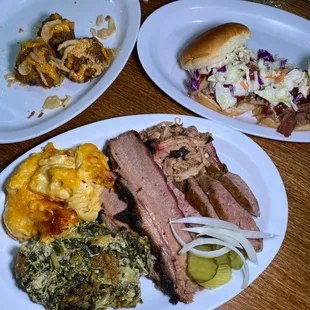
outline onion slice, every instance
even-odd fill
[[[232,230],[239,230],[239,227],[236,225],[222,220],[210,218],[202,217],[185,217],[187,218],[174,219],[170,220],[170,223],[177,224],[175,223],[193,224],[197,224],[208,225],[213,226],[219,228],[224,228]]]
[[[248,257],[253,263],[258,264],[258,261],[256,252],[252,245],[243,235],[238,232],[240,231],[235,231],[224,229],[217,228],[201,227],[190,227],[192,228],[188,228],[182,229],[191,232],[200,233],[200,235],[208,235],[213,237],[218,234],[228,237],[229,238],[225,240],[222,238],[217,238],[227,242],[233,246],[236,246],[235,242],[236,243],[242,246],[242,247],[246,252],[248,256]],[[235,241],[233,242],[232,242],[228,239],[232,239]]]
[[[173,234],[178,243],[182,246],[185,246],[186,244],[186,242],[178,235],[173,226],[170,220],[169,219],[169,223]]]
[[[239,231],[245,238],[249,239],[253,239],[264,238],[262,239],[270,238],[279,237],[278,235],[269,233],[266,233],[258,231],[245,230],[241,230]]]
[[[77,39],[71,39],[73,40],[68,40],[59,45],[57,49],[59,52],[62,49],[72,45],[75,45],[79,43],[79,40]]]
[[[23,61],[23,62],[19,64],[18,68],[18,72],[22,75],[24,76],[28,75],[31,71],[32,69],[32,65],[26,60]]]
[[[244,237],[248,239],[261,239],[259,238],[265,239],[279,237],[278,235],[274,234],[257,231],[247,230],[239,229],[238,232],[239,233]],[[207,227],[213,230],[213,232],[216,228],[210,225],[206,225],[204,226],[190,227],[182,230],[187,230],[187,231],[199,234],[203,234],[203,233]]]
[[[61,20],[57,19],[57,20],[50,21],[45,23],[43,27],[42,26],[41,34],[40,34],[42,38],[47,43],[52,36],[51,31],[51,29],[57,25],[61,24]]]
[[[204,227],[191,227],[189,228],[185,228],[181,229],[184,231],[191,232],[196,232],[196,228],[203,228],[202,232],[197,236],[201,237],[199,236],[205,236],[205,235],[216,238],[223,241],[227,242],[236,247],[242,248],[241,244],[234,238],[228,235],[218,231],[216,228]]]
[[[217,239],[211,238],[198,238],[188,243],[181,249],[179,253],[181,254],[185,254],[189,251],[194,254],[192,251],[193,248],[199,245],[214,244],[221,245],[237,253],[237,254],[241,259],[243,262],[244,277],[242,285],[241,289],[242,288],[243,289],[247,287],[249,283],[249,268],[247,263],[246,260],[241,252],[235,247],[226,242]]]
[[[229,252],[231,250],[223,246],[221,249],[213,251],[203,251],[195,249],[192,249],[191,252],[193,254],[200,257],[204,257],[213,258],[221,256]],[[169,222],[172,232],[177,241],[180,245],[184,247],[186,244],[186,242],[178,235],[173,226],[171,222]]]
[[[49,85],[44,75],[37,66],[36,68],[37,72],[38,72],[43,83],[47,88]]]

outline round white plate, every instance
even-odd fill
[[[261,231],[278,234],[278,238],[264,240],[264,250],[258,254],[259,266],[249,262],[250,274],[250,282],[254,281],[265,269],[271,262],[279,250],[285,235],[288,217],[288,209],[286,193],[282,180],[274,164],[264,151],[248,137],[241,133],[217,123],[201,118],[183,116],[153,114],[149,115],[128,116],[106,120],[81,127],[60,135],[50,140],[54,142],[56,148],[69,148],[82,143],[89,142],[96,144],[101,150],[107,140],[125,131],[133,129],[138,131],[164,121],[173,121],[175,117],[180,117],[185,126],[194,125],[201,131],[209,131],[213,133],[215,147],[221,160],[226,163],[230,171],[237,173],[247,182],[258,200],[262,215],[256,221]],[[196,294],[194,303],[187,305],[180,303],[174,307],[168,301],[168,297],[155,289],[153,283],[149,280],[142,278],[142,296],[144,303],[136,308],[149,310],[168,309],[184,309],[207,310],[216,308],[241,292],[240,288],[243,276],[241,271],[234,271],[232,280],[226,285],[213,291],[203,291]],[[18,288],[12,274],[13,262],[19,244],[8,236],[1,225],[0,230],[0,300],[5,309],[21,309],[25,310],[40,309],[40,307],[31,302],[26,293]],[[16,167],[32,153],[41,151],[41,147],[46,146],[46,141],[20,157],[3,171],[0,175],[0,205],[2,210],[5,202],[5,183]]]
[[[63,124],[76,116],[89,106],[109,87],[119,74],[128,60],[136,41],[140,25],[140,5],[139,0],[53,0],[49,1],[35,0],[16,0],[13,5],[11,0],[0,0],[0,114],[0,143],[7,143],[23,141],[43,134]],[[75,29],[76,37],[91,37],[90,28],[95,26],[97,16],[101,14],[105,17],[109,15],[115,19],[117,29],[115,34],[106,40],[100,41],[107,47],[120,48],[120,52],[109,69],[105,72],[103,76],[91,82],[83,84],[74,83],[66,79],[62,86],[46,90],[40,87],[23,87],[16,83],[9,89],[3,75],[14,71],[15,60],[20,48],[19,42],[26,41],[37,36],[38,26],[46,17],[55,12],[59,13],[64,17],[75,22]],[[63,99],[67,94],[72,97],[67,107],[53,110],[45,110],[42,117],[38,118],[46,96],[56,95]],[[29,119],[28,118],[32,111],[36,114]],[[108,27],[105,25],[96,28]],[[20,28],[25,31],[19,32]]]
[[[247,43],[252,50],[265,49],[274,54],[278,54],[300,67],[307,68],[307,59],[310,59],[310,51],[309,47],[310,37],[310,22],[287,12],[267,6],[238,0],[179,0],[157,9],[143,24],[140,31],[137,44],[139,57],[145,70],[150,77],[162,90],[179,103],[188,109],[206,118],[223,123],[243,132],[254,135],[277,140],[296,142],[310,142],[310,132],[295,132],[287,139],[274,129],[256,125],[256,119],[249,114],[233,118],[221,114],[211,110],[193,100],[187,96],[186,83],[189,75],[180,67],[178,60],[180,53],[189,40],[205,30],[226,22],[239,22],[248,26],[252,33],[252,39]]]

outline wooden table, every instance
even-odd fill
[[[254,137],[250,137],[256,142],[267,152],[279,170],[286,188],[289,202],[289,220],[287,233],[283,245],[275,259],[262,275],[249,287],[243,292],[220,308],[222,310],[275,310],[279,309],[288,310],[303,310],[310,309],[310,202],[310,144],[290,143],[280,142]],[[82,113],[64,125],[40,137],[20,143],[0,145],[0,171],[18,157],[31,148],[48,139],[66,131],[83,125],[117,116],[147,113],[171,113],[189,115],[195,115],[179,105],[162,92],[148,77],[141,66],[135,49],[123,71],[112,85],[98,100]],[[310,20],[310,2],[306,0],[257,0],[253,1],[280,7]],[[156,9],[171,1],[165,0],[150,0],[150,3],[142,3],[142,21]]]

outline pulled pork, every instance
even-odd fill
[[[212,143],[213,139],[211,133],[200,133],[195,126],[184,128],[182,124],[176,122],[175,124],[167,123],[162,123],[141,132],[140,135],[142,140],[148,147],[153,154],[153,159],[163,171],[169,181],[180,182],[194,176],[196,176],[200,173],[207,172],[217,178],[227,170],[226,166],[220,162]]]

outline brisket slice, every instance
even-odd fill
[[[191,205],[203,216],[214,218],[218,219],[218,216],[209,200],[208,196],[206,194],[200,186],[194,177],[190,177],[190,178],[182,182],[182,184],[178,183],[178,187],[185,195],[186,199],[190,205]]]
[[[210,177],[206,175],[200,175],[197,179],[198,182],[203,189],[208,195],[209,199],[215,210],[220,219],[227,221],[234,224],[238,226],[242,229],[260,231],[256,224],[250,213],[241,207],[237,201],[234,198],[225,188],[219,181],[215,180]],[[262,239],[249,239],[256,251],[261,251],[263,247]]]
[[[224,173],[226,173],[228,170],[226,165],[220,161],[215,148],[212,142],[208,143],[206,148],[209,156],[208,160],[212,163],[210,168],[206,167],[206,172],[213,177],[218,178]],[[217,171],[213,172],[212,170],[209,169],[214,169],[215,167]]]
[[[124,201],[128,206],[125,210],[115,215],[114,219],[121,222],[127,223],[130,227],[141,235],[146,235],[150,238],[151,234],[152,236],[151,243],[152,253],[156,258],[153,271],[150,276],[155,283],[157,287],[170,296],[170,301],[176,304],[179,300],[179,296],[174,292],[173,288],[174,284],[171,280],[171,275],[176,278],[174,264],[172,260],[170,260],[169,254],[164,244],[162,236],[154,226],[152,219],[142,206],[138,204],[136,198],[128,188],[128,185],[125,180],[118,178],[115,183],[115,189],[118,194],[120,199]]]
[[[239,175],[229,172],[222,176],[221,180],[220,180],[222,184],[230,193],[241,206],[250,213],[255,216],[260,216],[260,211],[258,203],[254,195],[249,187],[245,182]]]
[[[185,196],[183,192],[176,187],[172,182],[167,183],[175,195],[177,199],[178,204],[178,208],[180,209],[183,214],[184,217],[198,217],[202,215],[187,201]]]
[[[105,221],[109,228],[114,229],[112,228],[119,227],[124,227],[130,230],[129,226],[125,223],[117,220],[113,217],[117,214],[123,212],[126,208],[127,210],[127,203],[122,200],[120,200],[118,194],[115,192],[107,188],[103,188],[100,198],[105,217]]]
[[[194,293],[199,289],[197,285],[191,281],[186,272],[186,256],[178,255],[180,247],[173,236],[168,222],[169,218],[179,218],[183,216],[182,212],[178,208],[176,198],[166,182],[162,172],[152,159],[150,153],[146,147],[142,142],[137,132],[133,131],[129,131],[109,141],[109,150],[114,162],[118,166],[117,171],[120,176],[126,182],[126,186],[134,199],[136,203],[121,214],[123,218],[116,216],[116,220],[126,220],[126,211],[127,213],[127,222],[140,233],[148,237],[152,245],[153,253],[157,259],[154,267],[156,272],[160,274],[160,281],[159,285],[163,291],[171,297],[170,302],[175,303],[181,301],[188,303],[193,301]],[[190,234],[180,230],[181,237],[186,241],[191,241]]]

